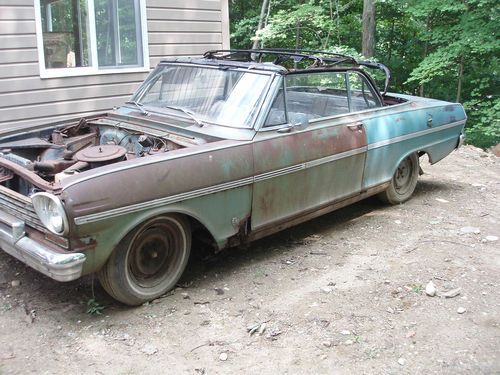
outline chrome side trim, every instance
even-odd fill
[[[184,193],[178,194],[163,198],[161,198],[151,201],[118,208],[99,213],[82,216],[74,219],[76,225],[81,225],[141,210],[152,208],[157,206],[170,204],[185,200],[244,186],[254,183],[296,172],[338,160],[347,157],[353,156],[370,150],[435,132],[454,127],[463,125],[465,120],[455,122],[435,128],[428,129],[415,133],[405,135],[386,140],[381,141],[359,148],[303,163],[280,169],[260,174],[255,176],[229,182]],[[433,144],[442,142],[442,140],[430,144],[425,146],[427,147]],[[220,149],[232,147],[232,145],[219,148]],[[188,156],[193,154],[186,154],[178,157]],[[198,153],[206,152],[205,150]],[[83,181],[80,180],[74,183]]]
[[[82,182],[108,174],[118,172],[143,166],[144,165],[151,165],[168,160],[172,160],[194,155],[221,150],[229,148],[235,147],[235,144],[231,144],[218,147],[208,150],[204,149],[195,151],[190,153],[183,154],[172,157],[170,153],[166,153],[164,157],[159,157],[155,160],[143,160],[132,165],[128,165],[117,168],[113,171],[97,172],[89,176],[80,178],[62,187],[62,191],[63,191],[72,186]],[[405,140],[448,128],[464,124],[466,120],[463,120],[431,129],[427,129],[423,131],[402,136],[374,143],[368,145],[368,150]],[[237,144],[239,146],[251,144],[254,141],[243,141]],[[331,124],[325,124],[314,128],[314,130],[323,129],[321,128],[332,126]],[[349,118],[349,121],[344,123],[333,125],[336,126],[347,125],[352,122]],[[330,118],[326,118],[324,119],[319,119],[318,122],[332,119]],[[406,102],[396,105],[396,106],[409,104]],[[377,109],[385,109],[388,107],[381,107]],[[342,117],[346,115],[338,115],[337,117]],[[410,137],[404,139],[402,137]]]
[[[259,182],[268,179],[284,175],[298,171],[303,170],[314,167],[331,162],[344,158],[356,155],[361,153],[366,152],[366,146],[355,149],[332,155],[318,159],[306,162],[292,166],[257,175],[254,178],[254,182]]]
[[[335,161],[343,158],[353,156],[367,151],[367,148],[368,147],[364,146],[359,148],[332,155],[323,158],[310,161],[305,163],[305,168],[309,168]]]
[[[253,177],[248,177],[248,178],[237,180],[192,191],[178,194],[163,198],[156,199],[148,202],[144,202],[122,207],[99,213],[87,215],[75,218],[75,224],[80,225],[129,213],[156,207],[160,205],[166,205],[189,199],[197,198],[202,196],[240,187],[248,185],[253,182]]]
[[[327,163],[344,158],[362,153],[366,151],[366,146],[337,154],[328,156],[323,158],[268,172],[254,176],[204,188],[163,198],[159,198],[148,202],[139,203],[128,206],[122,207],[99,213],[81,216],[74,219],[75,225],[81,225],[125,214],[156,207],[162,205],[170,204],[189,199],[197,198],[202,196],[236,188],[295,172]]]
[[[253,182],[258,182],[269,179],[277,177],[302,170],[306,168],[304,163],[300,164],[276,170],[257,175],[254,177]]]
[[[459,121],[437,127],[423,130],[418,132],[408,134],[372,143],[368,145],[368,150],[371,150],[377,148],[386,146],[395,143],[401,142],[407,140],[436,132],[455,127],[459,126],[463,126],[465,124],[465,120]]]

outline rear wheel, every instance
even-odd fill
[[[397,204],[405,202],[410,198],[414,191],[416,186],[419,173],[419,160],[418,155],[414,153],[402,160],[395,172],[390,185],[385,191],[379,194],[379,198],[385,202],[392,204]]]
[[[133,306],[138,305],[156,298],[173,289],[186,267],[190,252],[191,244],[191,234],[189,223],[182,217],[178,215],[169,215],[151,219],[139,226],[125,237],[117,246],[103,268],[99,271],[98,276],[103,287],[112,297],[125,304]]]

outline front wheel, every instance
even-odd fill
[[[191,233],[188,221],[178,215],[168,215],[151,219],[141,225],[124,237],[115,249],[105,265],[98,273],[98,277],[103,287],[113,298],[127,305],[135,306],[154,299],[173,289],[183,272],[187,264],[191,246]]]
[[[417,154],[413,153],[401,161],[396,170],[389,186],[386,190],[378,195],[380,199],[387,203],[394,204],[402,203],[408,200],[414,192],[416,186],[419,173],[419,159]]]

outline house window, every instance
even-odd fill
[[[41,73],[41,77],[94,74],[128,70],[148,70],[147,39],[145,8],[145,0],[36,0],[37,28],[38,45]]]

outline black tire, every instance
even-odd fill
[[[154,218],[147,221],[139,226],[122,239],[115,249],[105,265],[98,273],[98,277],[104,289],[115,299],[127,305],[136,306],[159,297],[175,287],[185,268],[189,258],[191,246],[191,233],[189,222],[179,215],[167,215]]]
[[[401,161],[396,170],[389,186],[386,190],[378,195],[381,200],[385,202],[393,205],[402,203],[408,200],[412,195],[416,186],[419,173],[419,159],[417,154],[413,153]]]

